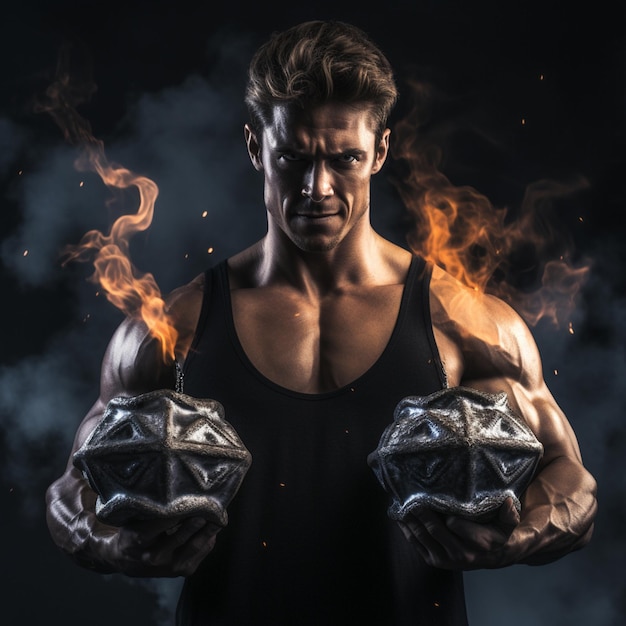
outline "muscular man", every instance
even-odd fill
[[[397,97],[391,68],[379,49],[359,30],[341,23],[309,22],[272,37],[252,59],[246,98],[251,115],[244,134],[251,163],[263,176],[268,230],[262,239],[171,294],[167,305],[179,333],[177,356],[184,365],[186,394],[217,399],[253,457],[252,465],[229,509],[229,524],[221,530],[196,517],[172,528],[172,522],[139,522],[120,528],[103,525],[94,515],[95,494],[69,460],[66,472],[47,490],[48,522],[54,541],[79,563],[102,572],[122,572],[131,576],[186,576],[177,616],[179,625],[331,625],[352,623],[465,625],[462,570],[549,562],[585,545],[591,536],[596,507],[594,478],[584,468],[574,432],[544,382],[539,352],[528,329],[518,315],[500,300],[465,288],[444,271],[378,235],[370,224],[370,178],[384,167],[389,145],[388,115]],[[424,510],[400,524],[387,517],[388,500],[366,462],[400,399],[461,385],[490,392],[504,392],[544,447],[544,455],[519,511],[508,499],[488,524]],[[133,395],[174,385],[173,369],[163,364],[154,341],[142,323],[128,318],[113,335],[102,365],[101,395],[77,431],[73,452],[82,444],[98,422],[108,401],[116,395]]]

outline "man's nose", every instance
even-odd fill
[[[332,174],[323,163],[314,163],[308,170],[305,178],[303,187],[301,192],[303,196],[308,197],[314,202],[319,203],[328,197],[333,195]]]

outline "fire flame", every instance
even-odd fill
[[[508,302],[533,326],[544,318],[559,328],[566,320],[576,305],[576,297],[589,273],[589,262],[575,268],[569,263],[567,253],[557,254],[555,259],[550,257],[557,245],[540,210],[550,202],[586,187],[586,181],[581,180],[570,183],[542,180],[528,186],[517,217],[513,219],[506,208],[495,207],[486,196],[469,186],[456,186],[439,170],[442,154],[440,146],[429,144],[420,131],[423,124],[424,101],[430,97],[428,86],[416,82],[411,85],[420,103],[397,124],[391,154],[403,167],[403,173],[392,181],[414,221],[414,227],[407,237],[408,245],[427,260],[439,265],[462,283],[479,292],[489,292]],[[531,247],[535,265],[541,265],[543,270],[537,287],[531,292],[514,286],[508,272],[514,257]]]
[[[117,189],[135,188],[139,194],[139,206],[136,213],[123,215],[115,220],[108,235],[96,230],[87,231],[78,244],[65,247],[64,264],[74,260],[83,261],[93,259],[94,271],[90,279],[102,286],[108,300],[128,316],[137,317],[143,320],[152,335],[160,344],[164,361],[175,360],[175,348],[178,334],[168,314],[158,286],[152,274],[139,272],[130,260],[129,243],[132,236],[147,229],[152,223],[158,188],[154,181],[118,165],[109,163],[105,155],[103,143],[92,135],[89,123],[78,114],[75,107],[93,92],[93,87],[89,85],[80,87],[73,83],[66,69],[68,57],[62,54],[59,60],[56,79],[46,90],[46,101],[39,104],[38,109],[49,113],[63,132],[67,141],[82,150],[75,164],[80,171],[89,170],[97,173],[108,188]]]

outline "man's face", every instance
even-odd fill
[[[352,231],[354,226],[369,220],[370,186],[371,175],[379,171],[385,160],[388,149],[389,130],[386,130],[381,141],[376,143],[371,114],[368,108],[336,103],[327,103],[304,111],[282,106],[275,106],[272,123],[264,128],[259,142],[247,126],[246,135],[251,160],[257,169],[264,172],[265,180],[264,198],[268,214],[269,233],[283,234],[299,248],[306,251],[324,251],[333,249]]]

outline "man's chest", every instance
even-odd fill
[[[265,376],[283,387],[307,393],[318,393],[339,388],[356,379],[374,364],[386,347],[397,321],[403,289],[403,285],[384,285],[334,293],[319,299],[306,297],[294,291],[272,288],[233,290],[231,294],[233,317],[239,342],[253,365]]]

